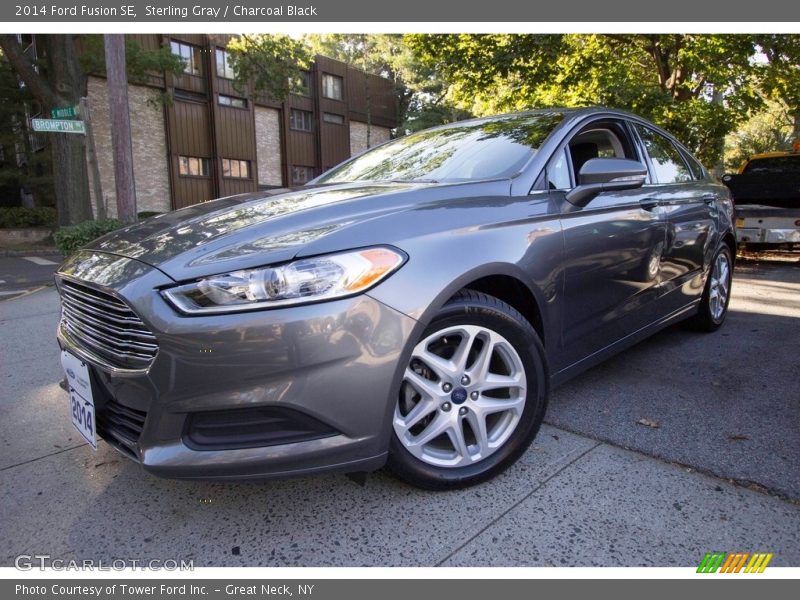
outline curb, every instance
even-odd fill
[[[50,256],[55,255],[61,256],[60,252],[54,247],[44,247],[26,250],[16,249],[8,249],[6,248],[0,249],[0,258],[23,256],[41,256],[46,255]]]

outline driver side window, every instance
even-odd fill
[[[639,160],[626,129],[619,123],[613,121],[609,122],[604,121],[591,124],[576,134],[564,148],[556,153],[551,159],[546,168],[546,175],[547,187],[551,190],[569,190],[578,184],[580,170],[586,162],[594,158],[623,158]]]

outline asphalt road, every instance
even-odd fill
[[[32,255],[29,256],[0,257],[0,301],[19,296],[40,287],[53,284],[53,274],[62,259],[59,255]]]
[[[546,421],[565,429],[744,483],[758,485],[778,494],[800,500],[800,370],[800,258],[785,262],[741,261],[737,266],[729,315],[723,328],[712,334],[694,333],[679,325],[668,329],[573,380],[554,393]],[[639,424],[645,419],[658,427]]]
[[[193,559],[196,566],[387,566],[696,565],[707,551],[774,551],[773,565],[800,566],[800,503],[727,482],[730,476],[797,498],[797,373],[791,363],[800,327],[798,299],[800,264],[746,264],[737,274],[730,322],[714,336],[671,329],[580,377],[553,393],[549,422],[521,461],[497,479],[469,490],[434,494],[413,489],[380,472],[369,476],[363,487],[340,475],[247,484],[167,481],[154,478],[101,442],[94,453],[71,428],[54,339],[59,304],[52,288],[0,303],[0,415],[0,565],[11,566],[16,555],[48,553],[58,558]],[[658,427],[636,424],[639,419],[651,419]],[[683,466],[653,457],[662,456]]]

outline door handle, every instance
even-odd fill
[[[649,211],[651,211],[662,203],[656,198],[642,198],[639,203],[642,209]]]
[[[709,205],[713,203],[716,199],[715,195],[710,194],[702,196],[702,200],[704,203]]]

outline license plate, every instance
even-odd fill
[[[736,227],[739,228],[744,228],[745,226],[745,219],[743,218],[737,218],[736,221]]]
[[[61,360],[67,379],[70,403],[70,411],[72,423],[77,430],[93,449],[97,450],[95,418],[95,412],[88,367],[85,362],[66,351],[62,351]]]

